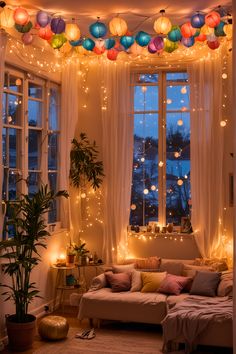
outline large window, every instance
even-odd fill
[[[4,173],[3,182],[2,199],[13,201],[22,193],[28,193],[30,195],[37,191],[40,184],[49,184],[52,190],[57,190],[58,180],[58,174],[59,154],[58,145],[60,129],[59,126],[59,108],[60,88],[59,86],[41,78],[8,67],[5,71],[2,118],[3,122],[2,139]],[[54,223],[59,221],[58,209],[58,205],[54,204],[48,216],[48,223]]]
[[[167,223],[173,223],[176,225],[180,225],[182,217],[189,216],[190,198],[190,129],[189,96],[188,76],[186,72],[166,72],[163,71],[155,73],[142,73],[134,74],[133,93],[134,91],[134,143],[133,166],[133,175],[131,201],[130,225],[146,225],[151,221],[159,221],[163,226]]]

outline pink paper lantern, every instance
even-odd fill
[[[22,40],[25,45],[28,45],[32,43],[33,39],[33,35],[29,32],[25,33],[22,35]]]

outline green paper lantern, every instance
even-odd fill
[[[58,49],[62,47],[64,43],[68,42],[67,41],[66,36],[65,38],[64,34],[55,34],[54,36],[53,34],[50,44],[51,45],[53,49]]]
[[[177,49],[178,48],[178,44],[177,42],[173,42],[167,39],[166,38],[164,45],[164,51],[168,52],[169,53],[170,53]]]
[[[17,31],[21,33],[26,33],[30,31],[32,27],[32,22],[30,21],[25,25],[20,25],[15,23],[15,25],[14,26]]]

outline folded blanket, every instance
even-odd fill
[[[232,319],[233,313],[233,309],[232,298],[226,297],[205,298],[198,296],[191,296],[179,303],[170,310],[162,322],[163,332],[163,352],[168,352],[170,343],[178,338],[183,337],[186,344],[186,353],[190,353],[194,347],[195,341],[200,333],[208,326],[211,321],[223,322],[228,319]]]

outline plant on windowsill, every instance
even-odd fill
[[[60,197],[68,197],[68,193],[65,190],[55,193],[49,190],[47,185],[40,187],[38,191],[31,197],[26,194],[22,194],[19,200],[12,202],[7,202],[7,214],[9,217],[6,223],[6,229],[12,231],[13,236],[6,240],[0,241],[0,258],[6,260],[4,274],[11,278],[11,284],[8,283],[4,284],[0,283],[0,286],[7,289],[3,294],[5,297],[5,301],[12,300],[15,305],[15,314],[11,315],[6,318],[8,337],[10,348],[20,351],[26,350],[32,346],[33,338],[35,327],[35,316],[29,314],[28,307],[35,297],[39,297],[39,292],[36,287],[35,283],[31,281],[32,270],[37,266],[41,259],[39,248],[47,248],[46,239],[50,234],[46,229],[47,226],[43,217],[49,210],[54,200]]]

